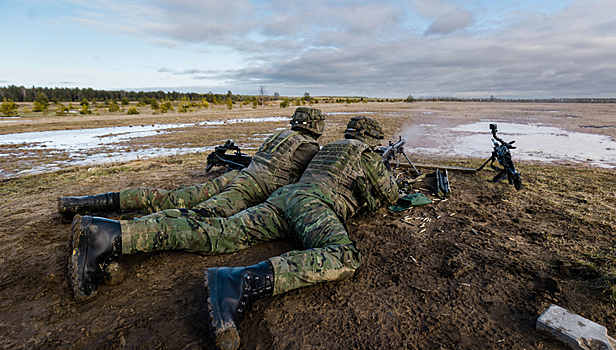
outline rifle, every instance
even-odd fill
[[[394,143],[391,141],[389,141],[389,145],[381,147],[377,152],[381,154],[384,163],[391,169],[390,160],[392,159],[396,160],[396,168],[399,164],[398,154],[402,154],[418,175],[422,175],[421,174],[406,154],[403,147],[406,141],[400,137],[398,142]]]
[[[240,170],[246,167],[250,164],[252,157],[246,154],[242,153],[239,147],[235,145],[233,141],[227,140],[225,144],[220,146],[216,146],[214,152],[210,153],[207,158],[207,164],[205,170],[207,173],[215,166],[224,166],[229,170],[231,169]],[[226,150],[233,150],[236,152],[231,154],[226,154]]]
[[[498,174],[493,178],[493,182],[503,181],[506,177],[510,185],[514,185],[516,190],[520,190],[522,186],[521,174],[517,172],[514,164],[511,158],[510,149],[515,149],[516,147],[511,145],[516,141],[505,142],[495,134],[498,132],[496,124],[490,124],[490,127],[493,137],[492,141],[494,145],[491,157],[481,166],[476,170],[478,171],[482,170],[486,165],[487,163],[491,161],[490,165],[493,170],[498,171]],[[493,164],[496,159],[503,168],[499,168]]]

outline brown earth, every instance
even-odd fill
[[[446,201],[416,208],[409,213],[392,214],[385,209],[374,215],[364,214],[350,220],[347,226],[363,255],[363,265],[350,280],[313,286],[259,301],[242,323],[242,349],[346,349],[351,348],[374,349],[567,349],[557,341],[535,329],[536,319],[552,302],[605,326],[613,337],[616,333],[616,312],[614,305],[616,274],[615,228],[616,202],[614,171],[586,167],[516,162],[525,184],[521,192],[506,184],[489,182],[494,173],[488,170],[475,174],[449,172],[453,195]],[[70,225],[62,224],[56,210],[57,196],[93,194],[135,187],[174,188],[185,184],[206,182],[221,172],[205,173],[202,153],[90,167],[76,167],[46,174],[26,176],[0,182],[0,345],[8,349],[212,348],[203,285],[203,270],[215,266],[239,266],[252,264],[299,247],[292,241],[271,242],[234,254],[213,257],[178,251],[122,256],[120,262],[129,273],[118,286],[102,286],[97,299],[77,305],[67,282]],[[403,126],[427,117],[419,112],[429,110],[455,121],[465,118],[536,118],[542,111],[570,109],[585,119],[563,127],[574,129],[582,124],[613,125],[612,106],[583,105],[435,104],[391,105],[378,110],[373,116],[384,124],[392,138]],[[424,158],[411,156],[414,162],[478,167],[484,159]],[[350,115],[333,115],[327,120],[331,126],[321,143],[332,141],[340,134]],[[423,231],[416,219],[411,224],[401,221],[405,216],[422,217],[432,218]],[[206,138],[212,142],[223,136],[249,135],[258,131],[247,129]],[[196,143],[205,130],[185,130],[185,139]],[[327,107],[355,111],[377,109],[351,105]],[[180,143],[180,134],[149,139],[155,143],[166,137]],[[388,115],[405,108],[415,109],[403,115]],[[258,127],[268,132],[281,125],[271,125]],[[148,142],[140,140],[131,147],[140,147]],[[120,212],[106,216],[118,219]],[[613,129],[596,129],[608,133]]]

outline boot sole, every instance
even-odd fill
[[[97,295],[98,291],[97,286],[84,282],[83,274],[86,258],[89,238],[84,231],[84,226],[88,228],[89,224],[82,222],[88,220],[77,213],[72,223],[71,230],[71,255],[68,261],[69,278],[77,302],[83,302],[93,298]],[[86,291],[86,288],[90,290],[89,295]]]
[[[218,274],[219,268],[210,268],[205,271],[204,278],[204,283],[207,296],[207,304],[211,327],[214,335],[216,347],[219,349],[231,350],[235,350],[239,348],[240,340],[238,330],[233,322],[226,322],[220,318],[221,312],[220,307],[218,280]]]
[[[60,218],[62,223],[66,224],[71,223],[73,222],[74,216],[77,214],[74,212],[69,210],[68,207],[62,197],[61,197],[57,199],[58,204],[57,202],[58,213],[62,216]]]
[[[72,213],[63,213],[59,214],[61,215],[60,219],[63,224],[67,224],[72,223],[76,214]]]

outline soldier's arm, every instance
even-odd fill
[[[300,145],[295,151],[292,158],[291,174],[290,178],[298,180],[299,179],[314,156],[316,155],[319,150],[319,146],[318,145],[306,142]]]
[[[368,181],[372,186],[372,194],[381,201],[382,204],[387,203],[394,204],[398,199],[398,187],[394,177],[390,171],[388,171],[382,160],[382,157],[376,153],[368,151],[363,153],[361,157],[362,166]]]

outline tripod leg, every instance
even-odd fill
[[[409,158],[406,154],[407,153],[401,152],[407,160],[417,174],[417,175],[421,175],[421,174],[417,169]]]
[[[503,180],[507,178],[507,176],[505,171],[501,171],[493,178],[493,182],[495,182],[495,183]]]
[[[475,170],[477,171],[481,171],[487,164],[489,162],[494,160],[494,157],[492,157],[488,158],[478,169]]]

